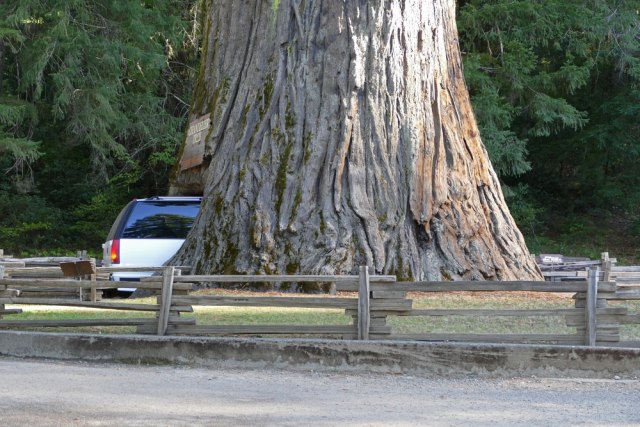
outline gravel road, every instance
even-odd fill
[[[477,378],[455,379],[400,375],[294,372],[279,370],[253,370],[194,368],[166,366],[142,366],[23,360],[0,358],[0,426],[117,426],[284,425],[297,426],[312,425],[369,426],[373,425],[488,426],[610,425],[621,426],[640,425],[640,380],[623,378],[611,380],[526,378],[484,379]]]

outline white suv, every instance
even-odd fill
[[[161,266],[175,254],[182,245],[200,209],[201,197],[154,197],[143,199],[135,199],[125,206],[116,219],[108,235],[107,240],[103,245],[103,265],[109,267],[123,266],[136,267]],[[116,272],[110,277],[115,281],[139,281],[140,277],[147,276],[152,273],[136,272]],[[133,291],[135,288],[119,288],[118,290]]]

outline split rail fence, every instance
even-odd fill
[[[617,284],[615,279],[632,277],[624,271],[590,269],[584,278],[576,276],[557,282],[525,281],[497,282],[397,282],[395,276],[369,274],[368,267],[361,267],[359,275],[325,276],[285,276],[263,275],[249,276],[193,275],[181,274],[185,267],[161,267],[144,269],[158,273],[135,284],[137,288],[151,290],[158,294],[156,304],[140,304],[84,299],[115,284],[100,279],[115,269],[91,267],[92,275],[80,274],[74,279],[65,278],[43,279],[18,278],[21,269],[0,266],[0,328],[31,328],[97,326],[135,326],[138,333],[164,335],[303,335],[338,336],[344,339],[377,339],[509,343],[542,343],[568,345],[609,346],[640,346],[638,341],[621,341],[620,329],[623,325],[640,325],[640,315],[619,302],[640,300],[640,287]],[[429,317],[460,316],[481,319],[489,317],[562,317],[572,333],[464,333],[397,333],[387,320],[396,317]],[[213,325],[199,324],[197,315],[191,314],[197,306],[234,306],[339,309],[352,319],[351,324],[333,325]],[[407,292],[431,293],[461,292],[510,292],[573,293],[572,305],[565,308],[517,309],[415,309]],[[336,296],[244,296],[190,295],[196,284],[257,283],[331,283],[340,294]],[[50,305],[146,313],[134,318],[43,320],[20,320],[21,308],[4,308],[8,305]],[[75,298],[38,297],[34,289],[81,289]],[[77,266],[73,266],[79,274],[87,271]]]

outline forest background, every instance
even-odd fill
[[[17,255],[59,255],[86,248],[97,256],[110,226],[120,209],[132,198],[165,194],[178,149],[184,138],[198,62],[202,0],[8,0],[0,3],[0,248]],[[640,0],[458,0],[458,26],[466,79],[484,144],[499,175],[510,208],[532,252],[598,257],[605,249],[624,262],[640,262],[640,53]]]

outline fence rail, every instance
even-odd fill
[[[636,346],[640,343],[621,340],[620,327],[640,324],[640,315],[621,303],[640,300],[640,288],[629,284],[634,277],[640,278],[640,269],[619,268],[605,263],[605,270],[594,269],[564,277],[563,281],[453,282],[397,282],[394,276],[370,274],[368,267],[361,267],[359,275],[322,276],[318,275],[294,276],[276,276],[182,275],[183,267],[157,267],[144,270],[158,272],[134,285],[139,288],[153,290],[158,295],[156,304],[138,304],[84,299],[86,292],[115,287],[114,283],[103,280],[102,276],[120,269],[94,267],[93,275],[72,278],[59,274],[60,269],[45,267],[40,269],[0,265],[0,328],[104,326],[133,326],[138,333],[165,335],[266,335],[270,334],[339,336],[348,339],[374,339],[522,343],[549,343],[579,345],[605,345]],[[392,318],[414,317],[441,318],[445,316],[457,316],[480,319],[490,317],[526,318],[561,317],[571,333],[496,333],[490,330],[483,333],[400,333],[388,322]],[[326,325],[200,325],[194,307],[219,307],[271,307],[339,309],[352,320],[350,324]],[[491,309],[433,309],[415,308],[407,292],[431,293],[470,292],[480,293],[495,292],[507,293],[514,292],[567,293],[573,294],[572,305],[563,308]],[[337,291],[351,293],[337,296],[209,296],[188,294],[198,284],[259,283],[332,283]],[[21,311],[32,305],[61,306],[139,313],[132,318],[45,320],[20,320]],[[70,290],[76,292],[75,297],[56,298],[30,291],[43,290]],[[6,308],[9,303],[23,308]],[[53,277],[43,279],[47,273]]]

